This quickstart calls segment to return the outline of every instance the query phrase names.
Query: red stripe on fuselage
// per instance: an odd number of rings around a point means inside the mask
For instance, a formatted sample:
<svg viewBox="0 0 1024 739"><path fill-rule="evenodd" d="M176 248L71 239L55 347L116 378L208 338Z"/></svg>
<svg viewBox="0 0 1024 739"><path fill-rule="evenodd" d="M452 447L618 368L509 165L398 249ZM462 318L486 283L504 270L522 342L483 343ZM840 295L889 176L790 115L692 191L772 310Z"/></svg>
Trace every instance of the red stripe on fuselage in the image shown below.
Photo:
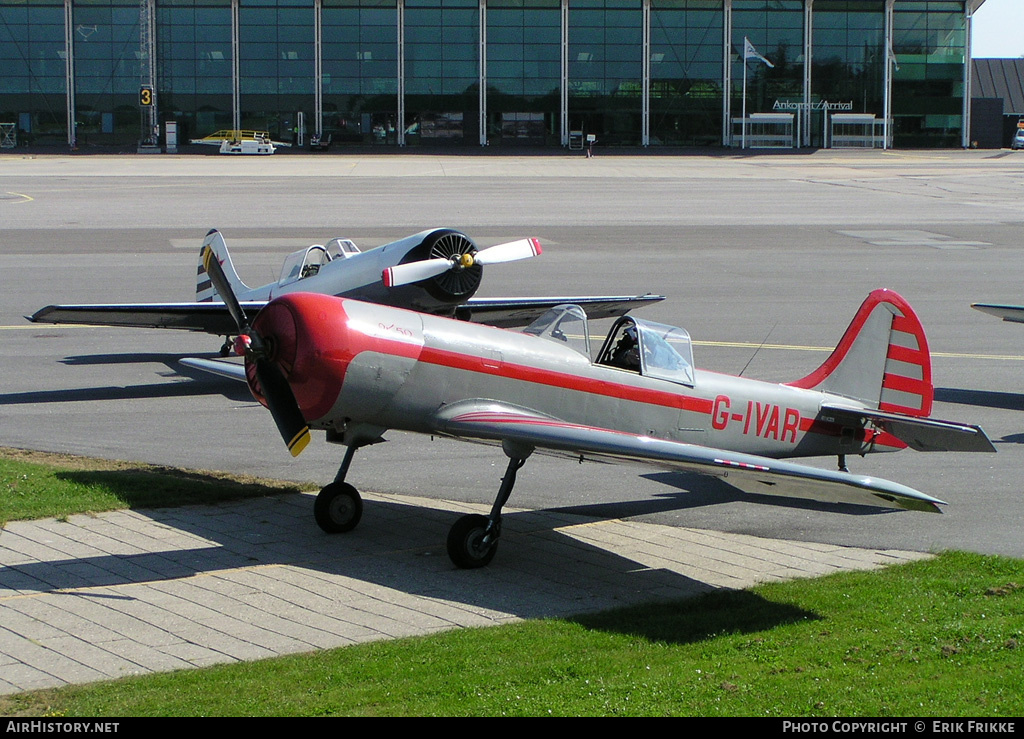
<svg viewBox="0 0 1024 739"><path fill-rule="evenodd" d="M534 367L503 362L498 366L485 366L483 358L425 346L418 360L426 363L498 376L546 386L578 391L594 395L624 399L658 406L674 408L711 415L713 405L712 400L646 388L641 388Z"/></svg>
<svg viewBox="0 0 1024 739"><path fill-rule="evenodd" d="M711 415L714 401L708 399L646 388L641 388L539 368L502 362L500 366L486 366L484 358L431 347L424 347L418 358L422 362L434 365L495 376L602 396ZM804 417L800 423L801 431L837 438L843 432L840 425ZM860 442L874 441L877 445L901 449L907 446L890 435L861 430L854 435L854 440ZM384 340L376 339L375 351L385 351ZM409 347L400 345L395 347L401 356L409 356L405 352Z"/></svg>

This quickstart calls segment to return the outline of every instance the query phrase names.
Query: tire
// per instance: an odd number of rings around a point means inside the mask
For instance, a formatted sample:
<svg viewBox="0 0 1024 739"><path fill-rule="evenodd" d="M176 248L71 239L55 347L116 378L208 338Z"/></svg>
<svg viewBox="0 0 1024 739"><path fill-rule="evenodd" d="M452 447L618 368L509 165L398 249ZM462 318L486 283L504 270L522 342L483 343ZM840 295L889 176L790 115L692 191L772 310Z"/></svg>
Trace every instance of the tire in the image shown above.
<svg viewBox="0 0 1024 739"><path fill-rule="evenodd" d="M460 517L450 530L447 540L447 551L452 562L458 567L464 569L473 569L483 567L490 563L496 553L498 541L494 540L484 549L479 545L486 531L489 522L486 516L475 514Z"/></svg>
<svg viewBox="0 0 1024 739"><path fill-rule="evenodd" d="M355 528L361 519L363 507L360 495L351 484L335 482L325 486L320 492L315 500L314 509L315 520L322 530L330 534L348 532Z"/></svg>

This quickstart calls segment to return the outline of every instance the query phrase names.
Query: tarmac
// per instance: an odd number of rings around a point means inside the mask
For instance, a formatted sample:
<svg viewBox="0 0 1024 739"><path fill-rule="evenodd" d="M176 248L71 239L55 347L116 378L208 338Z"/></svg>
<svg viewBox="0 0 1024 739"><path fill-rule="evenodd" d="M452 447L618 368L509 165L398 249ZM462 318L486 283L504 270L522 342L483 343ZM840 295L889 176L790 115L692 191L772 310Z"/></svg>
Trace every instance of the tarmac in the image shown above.
<svg viewBox="0 0 1024 739"><path fill-rule="evenodd" d="M126 511L6 524L0 531L0 694L300 653L371 641L575 614L768 582L885 566L929 557L928 551L957 548L1019 556L1018 519L1021 402L1004 361L1019 360L1019 335L965 308L973 300L1017 295L1020 159L1015 153L978 151L723 153L718 156L605 156L565 156L282 156L250 158L3 155L4 271L18 275L4 294L7 352L5 444L118 458L127 449L151 462L281 476L254 449L240 406L230 412L164 375L165 339L133 336L131 361L121 361L125 341L92 331L87 348L57 331L21 331L21 316L49 300L94 302L113 279L123 300L177 294L180 274L194 281L194 254L185 259L173 250L210 226L232 229L231 239L306 239L309 232L379 237L442 222L500 239L523 229L545 239L547 266L520 265L516 278L542 295L561 288L567 264L578 283L596 292L649 289L651 271L659 270L658 290L678 297L690 322L715 339L825 346L843 324L820 310L792 310L824 299L856 305L878 276L863 267L875 263L893 286L924 296L932 345L956 349L940 360L943 399L1000 439L1000 461L936 463L928 454L872 463L872 471L906 482L924 480L951 504L949 515L906 520L901 516L847 517L801 508L772 509L703 493L686 502L686 528L627 518L589 518L552 507L620 498L620 478L599 473L572 484L550 472L547 498L516 495L526 509L506 508L502 540L494 562L482 570L456 570L444 550L448 529L458 515L489 508L445 499L363 493L367 506L358 530L328 537L312 521L312 495L290 495L211 506ZM397 443L402 452L374 451L374 484L388 490L479 491L472 469ZM327 479L338 468L335 454L308 452L303 477ZM793 360L780 352L758 352L765 375L788 377ZM678 496L678 489L648 475L624 492ZM791 541L801 535L862 545L888 541L886 549ZM279 266L279 253L261 245L241 254ZM643 234L644 260L621 256ZM766 539L722 530L781 532ZM800 296L778 286L799 281Z"/></svg>
<svg viewBox="0 0 1024 739"><path fill-rule="evenodd" d="M312 519L312 494L290 494L218 505L146 510L127 510L7 524L0 532L0 695L153 673L259 659L462 628L489 627L531 618L562 617L640 603L687 597L718 589L740 589L760 583L868 569L925 558L929 554L778 540L614 519L590 518L553 510L531 511L506 508L499 551L490 566L477 570L456 570L444 552L447 529L459 514L486 511L488 507L407 496L365 494L366 508L360 527L346 535L324 535Z"/></svg>

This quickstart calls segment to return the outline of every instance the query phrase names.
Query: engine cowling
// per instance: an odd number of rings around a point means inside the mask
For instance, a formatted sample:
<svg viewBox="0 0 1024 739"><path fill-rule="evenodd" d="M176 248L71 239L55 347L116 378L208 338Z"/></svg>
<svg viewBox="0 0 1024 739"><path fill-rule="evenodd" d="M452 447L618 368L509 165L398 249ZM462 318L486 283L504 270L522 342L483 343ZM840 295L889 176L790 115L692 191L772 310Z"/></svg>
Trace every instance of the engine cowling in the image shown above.
<svg viewBox="0 0 1024 739"><path fill-rule="evenodd" d="M419 283L433 299L445 304L461 303L474 295L481 283L483 270L482 266L474 262L467 266L458 265L440 274ZM454 229L437 229L428 233L421 243L409 251L400 263L404 263L442 258L451 260L478 251L476 244L468 236Z"/></svg>

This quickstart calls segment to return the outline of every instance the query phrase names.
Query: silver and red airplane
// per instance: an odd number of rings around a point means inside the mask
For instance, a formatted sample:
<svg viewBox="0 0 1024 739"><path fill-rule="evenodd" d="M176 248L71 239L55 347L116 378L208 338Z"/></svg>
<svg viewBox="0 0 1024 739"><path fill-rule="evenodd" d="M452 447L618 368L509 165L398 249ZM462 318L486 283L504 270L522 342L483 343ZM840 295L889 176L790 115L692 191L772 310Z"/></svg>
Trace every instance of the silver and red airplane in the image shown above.
<svg viewBox="0 0 1024 739"><path fill-rule="evenodd" d="M630 296L475 298L485 266L529 258L543 253L538 239L523 239L480 249L466 234L443 227L424 231L363 252L351 240L338 238L293 252L284 261L278 281L252 289L241 280L233 265L223 236L215 229L208 232L200 252L213 251L237 299L248 310L254 312L277 296L300 291L340 296L500 326L521 328L555 305L572 302L586 306L592 318L620 316L631 309L664 299L659 295ZM219 299L200 258L197 274L195 302L50 305L39 310L29 319L34 322L181 329L231 337L237 326ZM221 351L226 357L231 342L226 339Z"/></svg>
<svg viewBox="0 0 1024 739"><path fill-rule="evenodd" d="M244 365L204 359L183 360L187 365L247 381L255 398L269 408L290 451L296 456L310 440L310 428L324 430L328 441L348 446L335 480L320 491L314 506L316 521L328 533L354 529L363 513L359 492L345 480L356 448L380 441L387 428L500 444L510 461L489 515L465 515L454 524L446 541L450 558L459 567L481 567L493 559L500 534L502 510L512 491L518 471L534 451L561 454L574 459L631 462L719 477L744 491L768 495L938 512L941 501L906 486L845 471L845 456L910 448L925 451L996 451L980 427L929 419L933 398L930 356L923 327L906 300L890 290L876 290L867 297L835 350L817 370L796 382L776 384L695 369L689 335L681 329L628 316L618 318L593 359L586 313L577 305L555 306L520 333L396 308L319 294L292 293L272 300L249 322L212 250L206 251L207 271L237 323L235 349L246 358ZM781 460L788 457L837 455L840 470L826 470Z"/></svg>

